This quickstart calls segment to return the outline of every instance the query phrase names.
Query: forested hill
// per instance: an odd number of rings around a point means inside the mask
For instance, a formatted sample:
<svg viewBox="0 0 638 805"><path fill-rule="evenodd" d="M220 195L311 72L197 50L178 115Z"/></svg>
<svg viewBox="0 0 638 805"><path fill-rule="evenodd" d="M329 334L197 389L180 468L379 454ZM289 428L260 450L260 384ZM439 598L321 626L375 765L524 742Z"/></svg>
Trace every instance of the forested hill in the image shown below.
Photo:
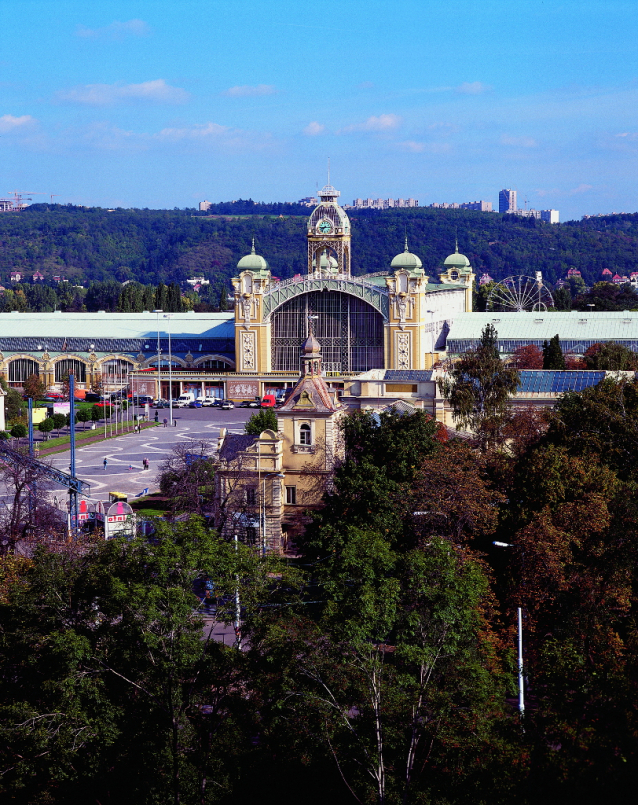
<svg viewBox="0 0 638 805"><path fill-rule="evenodd" d="M250 201L215 205L208 214L190 210L107 209L35 204L20 213L0 213L0 283L9 282L9 271L20 270L27 278L38 269L48 281L58 274L75 283L110 280L136 280L142 283L180 282L196 274L214 280L229 279L235 272L237 261L249 251L254 236L258 252L267 259L274 275L283 279L306 270L306 222L310 209L297 205L258 205ZM433 275L458 240L460 251L467 254L478 275L486 271L495 279L542 270L545 280L553 283L571 267L579 268L587 285L597 282L604 267L624 275L638 268L638 214L612 215L556 225L494 213L418 208L385 211L351 210L353 244L352 261L354 274L386 270L395 254L402 251L406 232L410 250L419 255L427 272Z"/></svg>

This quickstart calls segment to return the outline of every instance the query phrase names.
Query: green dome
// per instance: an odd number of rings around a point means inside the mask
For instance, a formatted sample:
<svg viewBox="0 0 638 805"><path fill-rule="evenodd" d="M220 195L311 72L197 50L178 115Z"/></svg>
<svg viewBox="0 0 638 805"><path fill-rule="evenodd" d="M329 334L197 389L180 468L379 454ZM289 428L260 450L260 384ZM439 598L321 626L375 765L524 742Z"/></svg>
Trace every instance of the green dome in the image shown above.
<svg viewBox="0 0 638 805"><path fill-rule="evenodd" d="M444 266L448 268L464 269L472 267L471 266L469 259L458 251L458 242L456 245L455 252L447 257L444 262Z"/></svg>
<svg viewBox="0 0 638 805"><path fill-rule="evenodd" d="M237 265L238 270L248 270L253 271L268 270L268 262L261 256L256 254L255 250L254 239L253 239L251 253L241 258Z"/></svg>
<svg viewBox="0 0 638 805"><path fill-rule="evenodd" d="M422 263L419 257L408 250L407 236L406 238L405 247L404 252L394 257L391 263L391 268L413 270L422 268Z"/></svg>

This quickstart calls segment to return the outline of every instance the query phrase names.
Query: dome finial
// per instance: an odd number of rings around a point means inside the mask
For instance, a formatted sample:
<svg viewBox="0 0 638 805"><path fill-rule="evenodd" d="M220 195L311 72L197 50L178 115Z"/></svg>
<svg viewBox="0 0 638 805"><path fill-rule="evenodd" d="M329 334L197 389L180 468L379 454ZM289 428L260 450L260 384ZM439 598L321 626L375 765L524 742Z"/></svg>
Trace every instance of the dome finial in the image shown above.
<svg viewBox="0 0 638 805"><path fill-rule="evenodd" d="M252 239L252 243L251 254L256 254L255 247L255 239L253 235Z"/></svg>
<svg viewBox="0 0 638 805"><path fill-rule="evenodd" d="M406 224L405 231L405 253L408 253L409 251L408 245L407 230L407 226Z"/></svg>

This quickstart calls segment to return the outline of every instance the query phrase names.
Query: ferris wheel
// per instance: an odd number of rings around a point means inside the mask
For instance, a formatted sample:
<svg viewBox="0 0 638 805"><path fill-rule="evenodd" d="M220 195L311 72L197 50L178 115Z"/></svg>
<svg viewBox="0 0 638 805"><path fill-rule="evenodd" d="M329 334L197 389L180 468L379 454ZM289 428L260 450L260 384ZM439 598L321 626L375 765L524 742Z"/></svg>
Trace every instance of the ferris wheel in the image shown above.
<svg viewBox="0 0 638 805"><path fill-rule="evenodd" d="M489 294L487 304L487 310L491 311L514 312L533 311L540 312L553 308L554 304L552 294L543 281L541 272L536 272L535 278L524 276L515 276L509 277L496 284Z"/></svg>

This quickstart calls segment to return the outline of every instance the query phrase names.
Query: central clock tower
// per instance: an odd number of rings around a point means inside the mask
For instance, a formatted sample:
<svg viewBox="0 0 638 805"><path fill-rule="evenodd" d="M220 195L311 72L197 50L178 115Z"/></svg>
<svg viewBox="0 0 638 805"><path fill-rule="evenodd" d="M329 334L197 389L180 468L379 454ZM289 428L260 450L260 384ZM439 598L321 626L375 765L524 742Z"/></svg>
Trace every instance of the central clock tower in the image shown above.
<svg viewBox="0 0 638 805"><path fill-rule="evenodd" d="M321 275L350 274L351 234L350 222L345 212L336 201L341 193L328 183L319 193L320 204L313 211L308 221L308 274Z"/></svg>

